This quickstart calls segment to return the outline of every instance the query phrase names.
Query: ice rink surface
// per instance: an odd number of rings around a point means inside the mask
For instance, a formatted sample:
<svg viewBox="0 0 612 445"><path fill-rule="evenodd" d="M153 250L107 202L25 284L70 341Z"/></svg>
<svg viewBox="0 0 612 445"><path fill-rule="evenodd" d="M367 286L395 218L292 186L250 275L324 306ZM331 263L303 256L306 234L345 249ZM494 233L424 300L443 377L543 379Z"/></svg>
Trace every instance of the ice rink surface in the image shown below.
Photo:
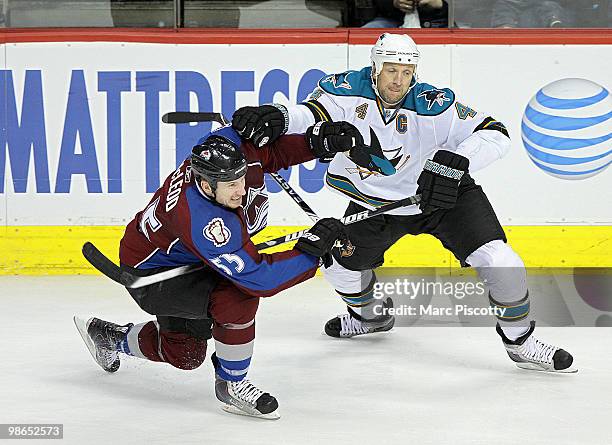
<svg viewBox="0 0 612 445"><path fill-rule="evenodd" d="M263 301L257 319L257 341L249 377L256 385L278 397L282 418L276 422L231 415L222 411L214 396L212 367L208 358L215 344L210 340L206 362L196 371L181 371L166 365L125 357L117 374L107 374L94 363L72 323L72 315L94 316L121 323L143 321L152 318L138 308L124 289L102 277L0 277L1 312L0 423L64 423L64 443L77 444L350 444L544 444L601 445L612 444L612 328L537 328L539 338L566 348L573 354L580 372L569 376L520 370L508 359L498 336L491 328L396 328L391 332L339 341L322 335L323 322L344 308L321 277Z"/></svg>

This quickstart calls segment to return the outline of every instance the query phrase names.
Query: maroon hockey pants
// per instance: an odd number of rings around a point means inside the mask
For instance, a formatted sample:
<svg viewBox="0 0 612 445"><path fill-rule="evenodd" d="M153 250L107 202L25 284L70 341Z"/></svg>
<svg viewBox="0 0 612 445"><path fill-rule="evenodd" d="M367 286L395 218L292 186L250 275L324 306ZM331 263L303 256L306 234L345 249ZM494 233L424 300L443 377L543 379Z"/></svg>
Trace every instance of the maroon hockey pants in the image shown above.
<svg viewBox="0 0 612 445"><path fill-rule="evenodd" d="M151 321L142 326L138 335L138 346L143 356L152 361L165 362L181 369L190 370L199 367L205 359L207 344L207 336L202 336L201 332L206 331L207 325L202 330L202 324L210 323L210 320L191 320L173 317L159 317L157 322ZM255 334L255 325L253 321L258 307L259 298L251 296L245 294L227 280L221 280L210 295L208 311L213 320L212 334L214 339L228 345L239 345L248 343L254 340Z"/></svg>

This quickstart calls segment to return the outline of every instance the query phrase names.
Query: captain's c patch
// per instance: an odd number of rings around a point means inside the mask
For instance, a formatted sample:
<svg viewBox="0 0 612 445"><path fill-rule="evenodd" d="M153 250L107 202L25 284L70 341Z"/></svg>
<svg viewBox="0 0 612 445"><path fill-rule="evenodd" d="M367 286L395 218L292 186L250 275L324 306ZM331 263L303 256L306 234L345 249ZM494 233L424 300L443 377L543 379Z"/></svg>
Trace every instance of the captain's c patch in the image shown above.
<svg viewBox="0 0 612 445"><path fill-rule="evenodd" d="M407 133L406 132L408 128L408 119L406 115L402 113L401 113L397 115L396 120L396 130L401 134Z"/></svg>

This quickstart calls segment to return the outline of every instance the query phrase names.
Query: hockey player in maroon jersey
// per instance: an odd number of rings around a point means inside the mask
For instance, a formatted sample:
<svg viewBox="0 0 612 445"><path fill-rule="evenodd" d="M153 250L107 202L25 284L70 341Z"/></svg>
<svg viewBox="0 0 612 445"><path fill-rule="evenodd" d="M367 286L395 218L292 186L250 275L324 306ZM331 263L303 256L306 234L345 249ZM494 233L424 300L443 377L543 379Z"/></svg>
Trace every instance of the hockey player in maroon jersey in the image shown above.
<svg viewBox="0 0 612 445"><path fill-rule="evenodd" d="M268 203L263 172L272 172L313 159L319 155L302 135L286 136L260 150L242 140L231 127L224 127L203 137L194 148L191 155L166 180L147 205L128 225L120 245L120 266L136 275L146 276L180 266L205 263L204 269L141 288L127 290L142 309L156 316L156 320L122 326L95 318L86 321L75 317L77 327L96 362L107 372L116 372L120 364L119 353L170 364L180 369L191 370L201 365L205 357L208 338L214 337L215 351L211 358L215 368L217 397L224 405L225 410L239 414L275 419L279 417L277 400L246 379L253 351L255 332L254 320L260 297L271 296L312 277L321 261L331 260L329 253L335 241L344 237L343 223L331 218L321 219L299 240L293 249L272 254L259 254L250 237L266 226Z"/></svg>

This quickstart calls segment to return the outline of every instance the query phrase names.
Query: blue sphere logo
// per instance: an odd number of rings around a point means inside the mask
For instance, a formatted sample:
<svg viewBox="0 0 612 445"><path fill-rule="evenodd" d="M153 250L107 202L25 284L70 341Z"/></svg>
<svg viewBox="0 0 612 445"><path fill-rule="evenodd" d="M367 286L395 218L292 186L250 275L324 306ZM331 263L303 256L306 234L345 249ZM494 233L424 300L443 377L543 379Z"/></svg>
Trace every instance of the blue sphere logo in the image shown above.
<svg viewBox="0 0 612 445"><path fill-rule="evenodd" d="M612 97L607 89L596 83L585 79L568 78L553 82L540 89L527 105L522 121L522 139L528 155L535 165L548 174L559 178L572 180L588 178L604 171L612 162Z"/></svg>

